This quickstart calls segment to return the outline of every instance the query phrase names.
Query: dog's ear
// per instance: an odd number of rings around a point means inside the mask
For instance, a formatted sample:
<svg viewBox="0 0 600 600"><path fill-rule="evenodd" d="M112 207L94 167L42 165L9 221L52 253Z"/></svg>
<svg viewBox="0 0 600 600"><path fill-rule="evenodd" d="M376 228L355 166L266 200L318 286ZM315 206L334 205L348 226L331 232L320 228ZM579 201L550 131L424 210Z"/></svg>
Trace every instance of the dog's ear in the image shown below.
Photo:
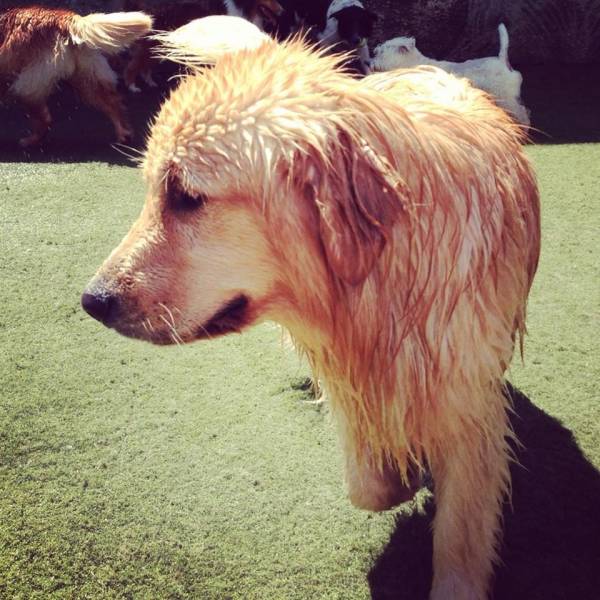
<svg viewBox="0 0 600 600"><path fill-rule="evenodd" d="M351 139L343 134L325 165L322 161L308 158L303 168L304 194L316 206L319 217L319 233L328 264L333 272L348 284L356 285L364 281L382 252L393 226L402 213L408 194L406 185L393 171L389 163L364 142Z"/></svg>
<svg viewBox="0 0 600 600"><path fill-rule="evenodd" d="M405 54L414 50L416 45L416 41L415 38L405 38L402 44L397 46L397 52L401 54Z"/></svg>

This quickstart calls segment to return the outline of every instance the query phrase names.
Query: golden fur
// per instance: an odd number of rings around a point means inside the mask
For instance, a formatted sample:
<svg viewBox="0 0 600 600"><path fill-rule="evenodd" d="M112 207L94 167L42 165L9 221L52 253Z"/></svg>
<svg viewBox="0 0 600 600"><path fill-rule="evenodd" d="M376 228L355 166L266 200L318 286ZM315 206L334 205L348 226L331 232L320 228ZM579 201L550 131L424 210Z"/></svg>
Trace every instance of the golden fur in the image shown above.
<svg viewBox="0 0 600 600"><path fill-rule="evenodd" d="M87 288L83 306L102 304L95 316L122 333L157 343L187 342L243 328L270 318L287 328L324 386L342 437L350 496L355 505L374 510L383 510L413 495L420 473L429 468L435 481L434 576L431 599L485 599L499 543L501 507L510 490L507 407L502 391L504 373L525 330L526 301L538 261L540 242L538 193L532 169L521 148L522 132L484 93L437 69L428 67L371 76L358 81L340 71L338 59L324 56L296 41L280 44L266 39L257 46L226 54L217 49L214 69L196 67L164 104L153 126L144 165L148 194L142 215ZM195 52L183 46L174 53L180 58Z"/></svg>
<svg viewBox="0 0 600 600"><path fill-rule="evenodd" d="M33 7L11 9L0 13L0 80L8 80L8 93L21 101L30 114L33 129L32 134L20 140L21 146L29 146L39 143L50 126L51 118L46 101L60 81L66 80L76 89L84 101L106 114L111 119L119 142L127 139L131 134L116 87L116 77L103 54L116 54L150 30L152 23L150 18L142 13L94 14L82 17L68 10Z"/></svg>

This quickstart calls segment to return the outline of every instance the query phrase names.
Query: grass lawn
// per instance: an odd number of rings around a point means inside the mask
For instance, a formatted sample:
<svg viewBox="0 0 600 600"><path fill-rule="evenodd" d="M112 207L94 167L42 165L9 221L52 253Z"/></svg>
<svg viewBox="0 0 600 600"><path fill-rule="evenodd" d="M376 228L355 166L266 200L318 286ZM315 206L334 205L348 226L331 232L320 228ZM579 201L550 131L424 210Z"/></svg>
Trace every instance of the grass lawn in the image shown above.
<svg viewBox="0 0 600 600"><path fill-rule="evenodd" d="M8 129L0 133L0 267L2 307L0 321L0 598L97 598L304 599L425 598L430 576L430 500L376 516L353 509L344 495L340 453L323 407L312 404L304 385L308 370L282 343L278 329L266 324L241 335L184 347L160 348L119 337L82 313L78 296L96 268L123 236L140 209L144 195L140 174L112 150L94 145L94 135L110 137L105 124L81 108L79 144L63 146L74 124L59 125L43 151L26 157L13 151L11 143L23 125L12 111ZM515 479L515 510L506 514L507 535L496 585L498 599L591 599L600 587L600 476L590 463L600 466L598 233L600 229L600 142L597 117L589 131L575 127L527 148L538 172L543 204L543 255L532 294L524 366L516 360L509 377L541 410L519 403L517 429L529 450ZM540 126L557 121L570 96L558 105L543 104L543 73L529 92L539 103ZM566 119L576 125L582 118L581 106L569 107ZM546 414L558 418L574 435L576 443Z"/></svg>

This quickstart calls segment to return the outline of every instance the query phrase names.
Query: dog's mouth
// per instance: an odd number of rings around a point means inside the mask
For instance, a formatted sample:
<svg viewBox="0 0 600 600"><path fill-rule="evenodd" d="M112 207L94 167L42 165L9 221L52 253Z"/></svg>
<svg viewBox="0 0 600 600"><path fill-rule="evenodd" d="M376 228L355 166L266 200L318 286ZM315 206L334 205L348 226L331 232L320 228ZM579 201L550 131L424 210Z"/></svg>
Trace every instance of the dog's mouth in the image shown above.
<svg viewBox="0 0 600 600"><path fill-rule="evenodd" d="M249 300L247 296L243 294L239 294L229 301L221 308L206 322L196 329L195 339L203 339L222 335L233 332L239 332L249 322Z"/></svg>
<svg viewBox="0 0 600 600"><path fill-rule="evenodd" d="M132 303L127 304L115 296L84 293L82 300L83 309L106 326L127 337L143 340L159 345L167 345L192 342L196 340L212 338L234 332L239 332L251 321L250 298L244 294L235 295L232 299L222 305L209 319L199 326L186 327L179 322L177 309L170 310L165 304L158 303L162 311L149 317L142 312Z"/></svg>

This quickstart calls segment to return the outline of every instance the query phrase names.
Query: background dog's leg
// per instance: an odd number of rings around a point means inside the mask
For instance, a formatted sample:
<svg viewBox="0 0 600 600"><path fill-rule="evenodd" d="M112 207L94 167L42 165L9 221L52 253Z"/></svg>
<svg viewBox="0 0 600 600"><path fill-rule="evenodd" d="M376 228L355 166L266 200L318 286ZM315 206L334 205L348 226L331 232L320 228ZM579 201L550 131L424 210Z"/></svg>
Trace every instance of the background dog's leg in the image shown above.
<svg viewBox="0 0 600 600"><path fill-rule="evenodd" d="M144 81L151 87L157 86L152 77L152 69L153 59L151 53L151 43L147 40L143 39L137 41L134 45L131 51L131 57L124 72L123 78L125 85L130 92L140 92L141 90L136 84L137 77L141 74Z"/></svg>
<svg viewBox="0 0 600 600"><path fill-rule="evenodd" d="M71 79L71 83L81 96L82 100L92 107L96 108L108 116L114 126L118 142L124 142L131 137L132 131L127 122L122 102L116 87L117 80L116 75L109 65L105 57L99 53L95 52L86 56L77 72Z"/></svg>
<svg viewBox="0 0 600 600"><path fill-rule="evenodd" d="M433 561L434 575L430 600L485 600L497 553L502 505L509 483L509 460L506 445L506 435L510 432L500 416L494 431L487 427L485 433L475 426L463 427L463 431L449 442L444 452L440 452L431 465L435 488L436 513L433 525ZM485 402L495 401L486 397Z"/></svg>
<svg viewBox="0 0 600 600"><path fill-rule="evenodd" d="M20 139L19 144L23 147L28 147L39 143L48 131L51 123L51 117L46 102L54 87L59 77L57 70L50 61L41 60L24 69L9 88L9 93L20 100L26 107L32 127L32 134Z"/></svg>
<svg viewBox="0 0 600 600"><path fill-rule="evenodd" d="M19 141L20 146L24 148L38 144L46 134L51 124L51 116L47 105L45 101L40 101L32 102L24 100L26 106L32 129L32 133L28 136L21 138Z"/></svg>

